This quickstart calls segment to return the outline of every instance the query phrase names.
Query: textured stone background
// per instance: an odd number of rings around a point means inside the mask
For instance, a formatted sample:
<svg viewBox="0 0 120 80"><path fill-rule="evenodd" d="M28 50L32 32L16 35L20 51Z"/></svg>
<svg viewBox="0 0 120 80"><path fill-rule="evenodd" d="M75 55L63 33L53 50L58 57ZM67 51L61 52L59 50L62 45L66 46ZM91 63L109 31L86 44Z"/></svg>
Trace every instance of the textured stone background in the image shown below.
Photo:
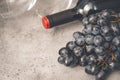
<svg viewBox="0 0 120 80"><path fill-rule="evenodd" d="M58 50L65 45L68 41L73 40L72 37L72 33L76 31L80 31L82 28L81 23L78 21L61 26L58 27L50 30L46 30L42 28L42 26L40 22L40 19L34 12L30 11L32 12L28 12L21 16L16 17L18 18L13 18L4 20L0 18L0 80L94 80L94 77L86 74L84 71L84 68L78 67L71 69L73 68L68 68L62 65L58 64L57 59L59 55L58 54ZM120 80L120 72L118 71L111 75L108 80Z"/></svg>

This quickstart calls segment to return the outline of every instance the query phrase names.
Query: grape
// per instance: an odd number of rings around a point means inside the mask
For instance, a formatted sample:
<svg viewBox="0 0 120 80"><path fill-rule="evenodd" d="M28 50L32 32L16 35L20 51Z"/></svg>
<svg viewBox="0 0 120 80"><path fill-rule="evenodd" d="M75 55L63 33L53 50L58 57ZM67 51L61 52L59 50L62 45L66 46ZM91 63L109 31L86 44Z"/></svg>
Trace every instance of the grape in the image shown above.
<svg viewBox="0 0 120 80"><path fill-rule="evenodd" d="M120 46L120 36L118 36L114 38L112 42L114 44L112 45L119 46Z"/></svg>
<svg viewBox="0 0 120 80"><path fill-rule="evenodd" d="M59 55L58 61L59 63L64 65L68 67L73 67L78 66L85 67L85 72L87 73L95 76L96 80L106 80L106 78L109 74L111 72L115 70L120 70L120 23L114 23L110 21L116 20L115 17L111 16L112 15L118 14L111 10L104 10L98 13L94 14L93 14L89 16L83 17L82 23L84 27L83 28L82 32L80 32L78 31L73 33L73 35L74 41L69 41L66 46L67 47L64 47L59 50Z"/></svg>
<svg viewBox="0 0 120 80"><path fill-rule="evenodd" d="M88 64L93 64L97 62L97 58L93 53L91 56L90 54L87 58Z"/></svg>
<svg viewBox="0 0 120 80"><path fill-rule="evenodd" d="M119 24L111 24L112 32L113 30L114 35L119 35L120 33L120 29L118 25Z"/></svg>
<svg viewBox="0 0 120 80"><path fill-rule="evenodd" d="M71 42L68 42L66 46L68 49L73 50L76 46L75 42L73 41L69 41Z"/></svg>
<svg viewBox="0 0 120 80"><path fill-rule="evenodd" d="M120 46L118 47L117 48L117 49L120 54Z"/></svg>
<svg viewBox="0 0 120 80"><path fill-rule="evenodd" d="M84 38L84 35L80 32L75 32L74 31L73 36L75 39L76 40L79 38Z"/></svg>
<svg viewBox="0 0 120 80"><path fill-rule="evenodd" d="M87 32L85 28L82 30L82 33L85 35L87 35Z"/></svg>
<svg viewBox="0 0 120 80"><path fill-rule="evenodd" d="M101 70L107 71L105 72L110 72L111 70L108 64L108 62L102 66L105 66L101 68L103 69Z"/></svg>
<svg viewBox="0 0 120 80"><path fill-rule="evenodd" d="M110 45L110 43L106 42L104 42L102 46L106 49L108 49Z"/></svg>
<svg viewBox="0 0 120 80"><path fill-rule="evenodd" d="M89 53L93 53L95 47L92 45L86 45L86 52Z"/></svg>
<svg viewBox="0 0 120 80"><path fill-rule="evenodd" d="M101 32L104 36L105 35L109 33L111 33L111 31L110 27L106 26L102 26L101 28Z"/></svg>
<svg viewBox="0 0 120 80"><path fill-rule="evenodd" d="M83 48L78 46L76 47L75 47L73 51L75 56L80 57L83 55Z"/></svg>
<svg viewBox="0 0 120 80"><path fill-rule="evenodd" d="M114 61L113 63L112 60L109 64L109 68L112 70L114 70L116 65Z"/></svg>
<svg viewBox="0 0 120 80"><path fill-rule="evenodd" d="M108 10L104 10L101 15L102 18L107 18L108 20L111 16L111 11L109 12Z"/></svg>
<svg viewBox="0 0 120 80"><path fill-rule="evenodd" d="M65 60L65 58L61 56L58 58L58 62L61 64L64 64Z"/></svg>
<svg viewBox="0 0 120 80"><path fill-rule="evenodd" d="M106 80L106 78L108 74L109 73L104 72L106 71L101 70L96 76L96 80Z"/></svg>
<svg viewBox="0 0 120 80"><path fill-rule="evenodd" d="M75 41L78 46L81 46L85 44L85 40L83 36L82 38L79 38Z"/></svg>
<svg viewBox="0 0 120 80"><path fill-rule="evenodd" d="M109 68L111 71L116 70L120 70L120 63L112 60L113 59L108 59L110 60L106 63L108 64Z"/></svg>
<svg viewBox="0 0 120 80"><path fill-rule="evenodd" d="M117 51L114 52L115 57L115 61L120 62L120 53Z"/></svg>
<svg viewBox="0 0 120 80"><path fill-rule="evenodd" d="M97 24L97 20L98 16L94 15L91 15L89 18L89 23L93 24Z"/></svg>
<svg viewBox="0 0 120 80"><path fill-rule="evenodd" d="M66 57L70 55L69 50L68 49L64 47L65 48L61 48L59 51L59 55L64 56L62 57Z"/></svg>
<svg viewBox="0 0 120 80"><path fill-rule="evenodd" d="M76 67L78 64L78 58L74 57L73 56L73 60L69 66L72 67Z"/></svg>
<svg viewBox="0 0 120 80"><path fill-rule="evenodd" d="M117 63L115 67L115 70L120 70L120 63Z"/></svg>
<svg viewBox="0 0 120 80"><path fill-rule="evenodd" d="M117 47L116 46L112 46L112 49L111 49L113 52L117 50Z"/></svg>
<svg viewBox="0 0 120 80"><path fill-rule="evenodd" d="M85 72L92 75L96 75L100 70L100 67L94 64L93 64L86 66L85 71Z"/></svg>
<svg viewBox="0 0 120 80"><path fill-rule="evenodd" d="M87 65L88 64L87 60L87 56L85 55L83 55L79 60L79 65L82 66L82 67Z"/></svg>
<svg viewBox="0 0 120 80"><path fill-rule="evenodd" d="M87 44L92 45L94 43L93 38L94 40L94 35L88 34L90 35L86 35L85 38L85 40Z"/></svg>
<svg viewBox="0 0 120 80"><path fill-rule="evenodd" d="M104 61L107 55L106 54L104 55L97 55L99 61ZM104 53L104 52L103 51L103 53Z"/></svg>
<svg viewBox="0 0 120 80"><path fill-rule="evenodd" d="M99 34L100 34L100 26L96 25L94 26L93 27L92 34L96 35Z"/></svg>
<svg viewBox="0 0 120 80"><path fill-rule="evenodd" d="M103 26L108 25L108 21L102 18L99 18L97 22L98 25Z"/></svg>
<svg viewBox="0 0 120 80"><path fill-rule="evenodd" d="M97 55L104 55L104 47L100 46L99 46L95 48L95 51Z"/></svg>
<svg viewBox="0 0 120 80"><path fill-rule="evenodd" d="M94 27L90 24L86 25L84 29L85 29L86 33L88 34L92 33L92 28Z"/></svg>
<svg viewBox="0 0 120 80"><path fill-rule="evenodd" d="M116 61L111 59L110 57L107 62L108 67L107 70L107 71L111 71L118 70L120 69L119 66L120 68L120 63Z"/></svg>
<svg viewBox="0 0 120 80"><path fill-rule="evenodd" d="M94 37L94 44L97 46L103 45L101 44L104 42L104 38L100 35L98 35Z"/></svg>
<svg viewBox="0 0 120 80"><path fill-rule="evenodd" d="M86 16L82 21L82 23L84 26L89 24L88 18Z"/></svg>
<svg viewBox="0 0 120 80"><path fill-rule="evenodd" d="M67 57L66 56L64 65L66 66L70 66L70 65L73 61L73 57L69 56L71 57Z"/></svg>
<svg viewBox="0 0 120 80"><path fill-rule="evenodd" d="M109 33L110 34L103 35L106 41L110 42L111 40L112 42L113 36L113 35Z"/></svg>

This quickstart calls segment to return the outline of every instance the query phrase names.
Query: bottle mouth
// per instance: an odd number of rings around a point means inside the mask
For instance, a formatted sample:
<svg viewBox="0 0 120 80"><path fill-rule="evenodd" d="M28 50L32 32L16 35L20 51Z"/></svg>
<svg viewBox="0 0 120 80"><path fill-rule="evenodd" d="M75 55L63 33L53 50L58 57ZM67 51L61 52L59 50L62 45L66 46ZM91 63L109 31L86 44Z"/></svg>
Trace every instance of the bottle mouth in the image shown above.
<svg viewBox="0 0 120 80"><path fill-rule="evenodd" d="M49 29L50 27L50 22L48 18L46 17L48 16L44 16L43 18L42 16L42 22L43 26L45 29Z"/></svg>
<svg viewBox="0 0 120 80"><path fill-rule="evenodd" d="M51 22L51 18L47 16L43 16L42 13L38 16L41 18L43 27L46 29L47 29L51 28L53 23ZM71 7L73 0L66 0L64 1L68 4L64 7L64 10L69 9ZM49 10L53 12L47 14L46 12L45 15L47 15L54 14L54 10L52 11L53 10ZM59 1L61 0L57 0ZM43 12L44 12L44 11L43 10Z"/></svg>

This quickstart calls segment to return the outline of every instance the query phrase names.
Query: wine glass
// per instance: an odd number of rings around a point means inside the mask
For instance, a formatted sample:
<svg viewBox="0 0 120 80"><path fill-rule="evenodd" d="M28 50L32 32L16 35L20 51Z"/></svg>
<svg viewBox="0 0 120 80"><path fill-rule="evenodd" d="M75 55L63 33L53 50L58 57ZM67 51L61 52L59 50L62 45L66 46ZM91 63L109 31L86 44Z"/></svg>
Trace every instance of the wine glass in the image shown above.
<svg viewBox="0 0 120 80"><path fill-rule="evenodd" d="M14 17L23 13L26 11L29 11L35 4L37 0L0 0L0 16L3 18L7 18Z"/></svg>

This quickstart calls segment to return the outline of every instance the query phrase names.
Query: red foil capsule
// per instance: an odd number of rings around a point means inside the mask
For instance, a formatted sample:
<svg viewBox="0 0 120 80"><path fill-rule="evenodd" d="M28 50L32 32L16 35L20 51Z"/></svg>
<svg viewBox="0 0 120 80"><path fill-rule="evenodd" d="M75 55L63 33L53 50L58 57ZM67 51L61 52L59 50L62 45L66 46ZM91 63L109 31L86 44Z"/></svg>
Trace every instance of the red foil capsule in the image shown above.
<svg viewBox="0 0 120 80"><path fill-rule="evenodd" d="M42 19L42 23L45 29L49 29L50 28L50 24L49 20L45 15Z"/></svg>

